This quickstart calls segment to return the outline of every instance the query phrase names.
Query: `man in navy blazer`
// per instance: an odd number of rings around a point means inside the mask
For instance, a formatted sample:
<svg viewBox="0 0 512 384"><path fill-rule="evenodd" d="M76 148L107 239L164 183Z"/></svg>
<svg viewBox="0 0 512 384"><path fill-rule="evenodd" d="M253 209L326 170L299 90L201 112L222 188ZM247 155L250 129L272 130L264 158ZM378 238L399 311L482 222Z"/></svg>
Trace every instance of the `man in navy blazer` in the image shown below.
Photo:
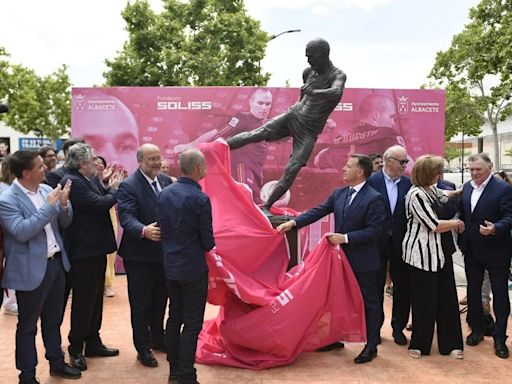
<svg viewBox="0 0 512 384"><path fill-rule="evenodd" d="M110 216L109 210L116 202L117 188L124 176L120 173L115 173L109 180L110 189L101 188L96 177L96 165L93 159L93 154L90 145L78 143L70 147L65 165L68 171L60 183L70 180L74 183L69 197L73 206L74 214L73 221L64 234L65 245L71 262L71 268L69 276L70 285L73 291L71 310L71 325L68 337L70 344L68 348L72 365L82 371L88 369L84 356L84 344L86 357L98 357L115 356L119 354L118 349L108 348L103 344L99 333L102 321L103 303L103 294L106 264L106 255L117 250L117 246Z"/></svg>
<svg viewBox="0 0 512 384"><path fill-rule="evenodd" d="M384 321L384 289L386 280L388 261L390 268L390 272L393 283L393 300L391 325L394 342L400 345L407 345L407 340L403 332L407 324L411 305L409 275L407 266L402 259L402 242L405 235L407 221L405 211L405 197L412 184L409 177L403 175L409 161L407 153L404 147L396 145L387 149L383 155L384 161L384 167L379 171L374 173L368 180L368 184L383 195L385 199L385 216L384 229L380 241L381 265L378 277L379 285L379 296L381 304L382 325Z"/></svg>
<svg viewBox="0 0 512 384"><path fill-rule="evenodd" d="M177 380L180 384L197 384L197 374L194 366L198 336L202 327L208 289L208 270L205 253L215 246L212 221L212 209L209 197L202 191L198 181L206 176L206 161L204 155L198 149L189 149L182 153L179 160L182 176L174 183L163 190L158 203L158 221L161 227L164 266L167 290L170 300L169 315L166 326L167 356L170 366L169 384Z"/></svg>
<svg viewBox="0 0 512 384"><path fill-rule="evenodd" d="M367 156L354 154L350 156L344 168L344 181L349 185L334 191L324 203L277 227L277 231L284 232L295 226L300 228L310 224L329 214L334 212L335 224L335 232L326 235L332 244L340 244L351 266L360 287L364 302L367 334L367 343L364 349L354 360L358 364L370 362L377 354L377 349L381 320L377 281L377 274L380 267L380 260L378 240L382 228L385 215L384 198L366 182L373 169L372 160Z"/></svg>
<svg viewBox="0 0 512 384"><path fill-rule="evenodd" d="M131 314L131 321L134 345L138 353L137 358L144 365L150 367L156 367L158 363L153 354L151 348L166 352L163 323L167 300L164 271L162 261L162 250L160 229L157 223L158 217L157 202L161 190L172 183L171 178L160 171L162 161L159 148L152 144L144 144L137 151L138 170L121 183L118 192L118 205L121 225L124 230L119 249L119 255L123 258L128 281L128 291Z"/></svg>
<svg viewBox="0 0 512 384"><path fill-rule="evenodd" d="M492 162L487 154L482 153L468 157L468 161L472 180L464 184L462 194L462 207L459 218L464 221L465 229L461 243L461 248L465 256L465 265L467 280L467 288L468 308L467 321L472 330L466 341L467 345L474 346L484 339L485 324L481 293L484 271L488 270L493 294L493 308L496 318L495 326L493 332L495 354L501 358L508 358L509 352L505 342L508 317L510 313L510 304L508 292L508 276L512 251L512 241L510 232L512 228L512 186L492 176Z"/></svg>
<svg viewBox="0 0 512 384"><path fill-rule="evenodd" d="M72 221L72 212L68 199L71 187L71 182L66 183L63 188L59 185L53 190L49 186L41 184L45 176L45 167L42 159L37 150L20 150L13 154L10 161L11 170L16 177L11 187L0 196L0 221L4 231L4 241L6 266L2 282L2 287L16 290L18 309L18 322L16 332L16 367L20 370L19 383L39 383L35 376L37 361L35 338L37 331L37 322L41 317L41 327L46 351L45 355L50 365L50 375L74 379L81 377L80 371L65 364L61 344L60 326L62 320L65 272L69 270L70 265L60 232L60 228L66 228Z"/></svg>

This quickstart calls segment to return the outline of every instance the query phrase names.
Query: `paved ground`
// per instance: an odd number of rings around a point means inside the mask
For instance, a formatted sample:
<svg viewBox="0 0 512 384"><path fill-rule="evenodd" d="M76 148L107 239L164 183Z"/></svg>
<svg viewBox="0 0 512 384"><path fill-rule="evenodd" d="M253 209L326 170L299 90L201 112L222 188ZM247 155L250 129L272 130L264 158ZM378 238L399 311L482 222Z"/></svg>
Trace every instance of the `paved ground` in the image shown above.
<svg viewBox="0 0 512 384"><path fill-rule="evenodd" d="M435 345L431 356L415 360L407 357L407 347L401 347L393 343L389 326L390 300L386 297L386 324L383 330L383 341L379 349L379 355L372 363L361 365L354 365L353 358L363 349L361 344L346 345L345 350L322 353L313 352L304 354L294 363L289 366L261 371L254 371L217 366L197 365L199 381L203 384L237 383L244 384L290 384L300 383L317 384L340 383L361 384L412 383L417 384L428 383L473 384L498 383L503 384L512 383L512 359L503 360L494 356L492 338L487 338L478 347L467 347L464 360L458 361L446 356L440 356ZM168 366L163 353L155 353L160 365L154 369L143 367L136 359L136 354L131 343L131 334L125 277L117 276L115 283L116 297L105 299L102 338L107 345L119 348L121 352L119 357L87 359L89 368L78 383L104 383L113 384L152 383L163 384L167 382ZM16 317L0 314L0 384L18 383L14 360L14 335L16 324ZM62 383L64 380L49 377L48 366L45 360L40 335L38 335L38 350L40 362L38 369L38 376L42 383ZM463 270L456 265L456 273L460 297L465 294ZM69 327L69 313L62 327L63 336L67 335ZM214 317L218 307L208 306L207 317ZM463 325L464 335L469 334L463 316ZM512 321L509 321L509 329L512 329ZM456 257L456 264L461 262Z"/></svg>

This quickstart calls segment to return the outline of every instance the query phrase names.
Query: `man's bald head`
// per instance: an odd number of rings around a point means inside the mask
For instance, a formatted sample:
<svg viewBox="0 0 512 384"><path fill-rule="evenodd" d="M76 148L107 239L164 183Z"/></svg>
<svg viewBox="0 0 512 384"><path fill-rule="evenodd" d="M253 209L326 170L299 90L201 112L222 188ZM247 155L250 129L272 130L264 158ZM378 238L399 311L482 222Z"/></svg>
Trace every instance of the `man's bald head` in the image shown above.
<svg viewBox="0 0 512 384"><path fill-rule="evenodd" d="M184 176L189 177L197 181L203 178L206 174L206 162L205 158L203 154L199 149L194 148L185 151L180 155L179 162L181 171Z"/></svg>

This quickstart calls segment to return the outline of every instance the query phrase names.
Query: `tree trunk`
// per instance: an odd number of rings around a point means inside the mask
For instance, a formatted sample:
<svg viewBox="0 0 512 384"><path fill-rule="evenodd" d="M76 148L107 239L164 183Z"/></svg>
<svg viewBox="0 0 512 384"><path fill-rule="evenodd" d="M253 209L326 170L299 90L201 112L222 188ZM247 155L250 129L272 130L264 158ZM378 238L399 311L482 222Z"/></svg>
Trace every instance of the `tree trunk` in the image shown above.
<svg viewBox="0 0 512 384"><path fill-rule="evenodd" d="M495 170L497 170L501 169L501 157L498 138L497 126L497 122L492 122L491 124L493 136L494 148L494 166Z"/></svg>

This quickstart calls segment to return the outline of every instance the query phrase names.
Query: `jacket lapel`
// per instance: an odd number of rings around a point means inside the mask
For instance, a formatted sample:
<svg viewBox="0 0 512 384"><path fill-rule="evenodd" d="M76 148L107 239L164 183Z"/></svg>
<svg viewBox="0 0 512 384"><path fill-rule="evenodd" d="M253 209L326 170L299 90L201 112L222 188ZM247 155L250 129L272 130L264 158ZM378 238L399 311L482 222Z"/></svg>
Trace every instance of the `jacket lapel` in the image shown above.
<svg viewBox="0 0 512 384"><path fill-rule="evenodd" d="M28 213L32 213L36 211L37 211L37 209L25 192L24 192L15 184L12 185L12 186L14 194L16 195L20 202Z"/></svg>
<svg viewBox="0 0 512 384"><path fill-rule="evenodd" d="M145 194L150 196L151 199L155 202L157 202L157 197L153 189L150 185L145 177L140 170L137 170L137 174L136 172L138 182Z"/></svg>
<svg viewBox="0 0 512 384"><path fill-rule="evenodd" d="M492 189L492 184L495 182L494 177L491 177L489 181L482 192L473 210L473 213L477 211L481 205L480 203L485 199L487 195ZM470 199L471 200L472 187L469 185L471 187L469 195ZM470 207L470 213L471 211L471 206ZM471 201L470 202L471 205Z"/></svg>

